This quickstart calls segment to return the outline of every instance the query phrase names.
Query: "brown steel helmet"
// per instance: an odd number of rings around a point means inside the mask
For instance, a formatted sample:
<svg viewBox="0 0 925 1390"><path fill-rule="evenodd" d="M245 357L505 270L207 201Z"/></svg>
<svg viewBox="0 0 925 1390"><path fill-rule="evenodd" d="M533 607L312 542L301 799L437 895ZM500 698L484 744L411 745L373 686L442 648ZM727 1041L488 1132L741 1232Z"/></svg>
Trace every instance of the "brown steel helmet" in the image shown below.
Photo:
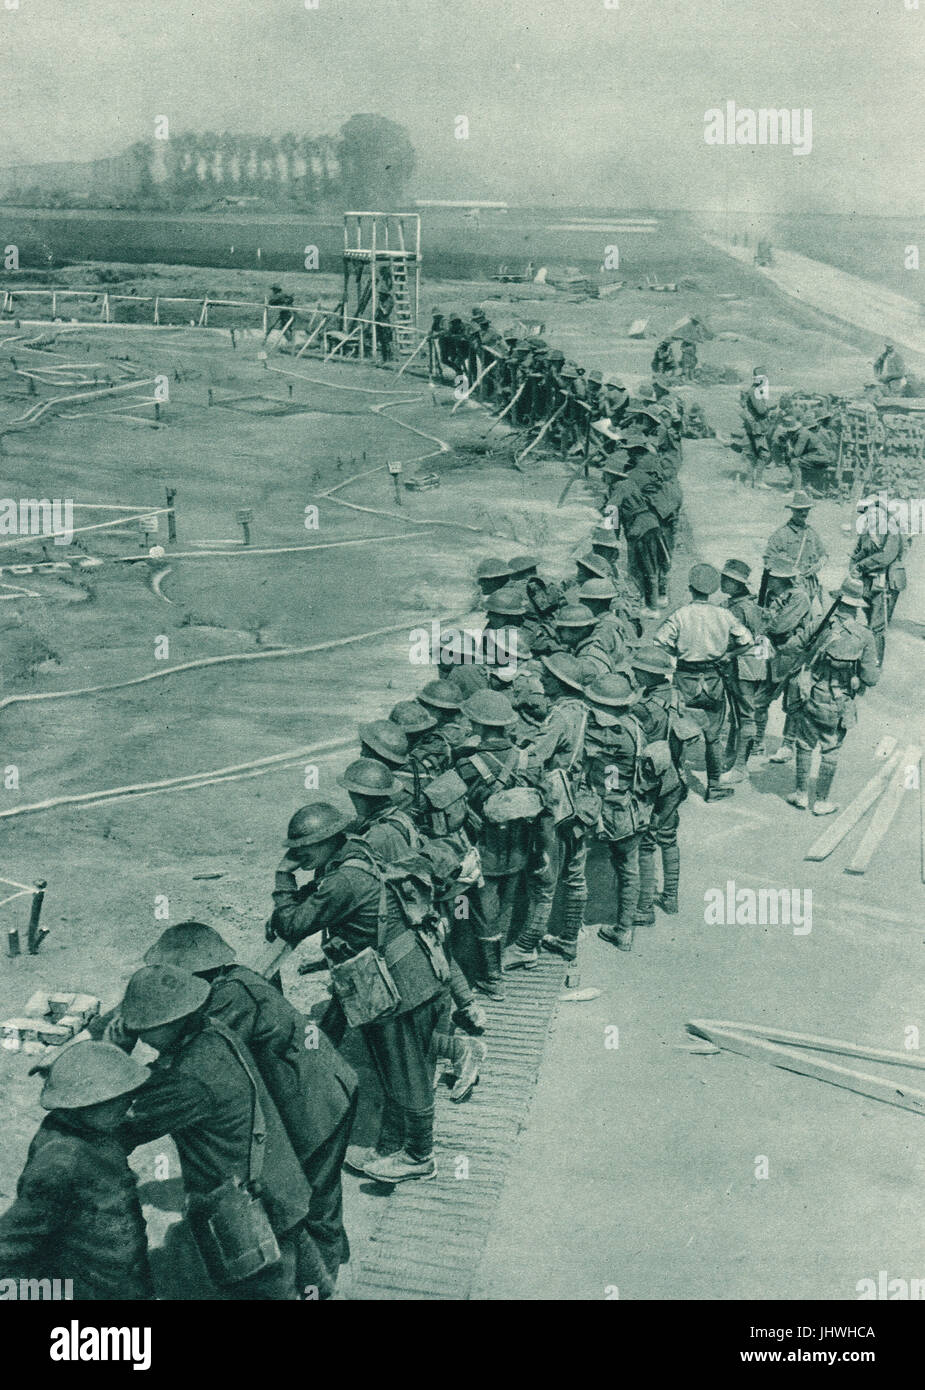
<svg viewBox="0 0 925 1390"><path fill-rule="evenodd" d="M287 839L283 842L286 848L309 846L320 843L337 835L351 823L353 817L327 802L315 802L301 808L291 817L287 830Z"/></svg>
<svg viewBox="0 0 925 1390"><path fill-rule="evenodd" d="M347 790L364 796L383 799L390 798L401 790L400 784L394 779L390 770L384 763L361 757L350 764L337 779L339 785Z"/></svg>
<svg viewBox="0 0 925 1390"><path fill-rule="evenodd" d="M389 720L378 720L359 725L359 734L362 744L393 766L399 767L407 763L409 749L407 737L404 732Z"/></svg>

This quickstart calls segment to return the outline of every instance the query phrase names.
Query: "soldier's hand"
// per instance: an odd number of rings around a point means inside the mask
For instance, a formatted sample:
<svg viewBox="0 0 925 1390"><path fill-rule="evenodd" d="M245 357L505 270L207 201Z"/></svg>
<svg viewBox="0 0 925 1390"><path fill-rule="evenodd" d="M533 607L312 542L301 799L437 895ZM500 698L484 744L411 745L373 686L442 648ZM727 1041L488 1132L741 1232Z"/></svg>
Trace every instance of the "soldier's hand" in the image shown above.
<svg viewBox="0 0 925 1390"><path fill-rule="evenodd" d="M277 939L277 933L274 926L273 918L272 917L265 923L265 937L268 942L272 942Z"/></svg>
<svg viewBox="0 0 925 1390"><path fill-rule="evenodd" d="M300 866L297 860L286 853L278 864L276 872L282 874L293 874Z"/></svg>
<svg viewBox="0 0 925 1390"><path fill-rule="evenodd" d="M125 1027L121 1014L116 1011L103 1030L101 1040L115 1045L124 1050L131 1050L136 1040L136 1035Z"/></svg>

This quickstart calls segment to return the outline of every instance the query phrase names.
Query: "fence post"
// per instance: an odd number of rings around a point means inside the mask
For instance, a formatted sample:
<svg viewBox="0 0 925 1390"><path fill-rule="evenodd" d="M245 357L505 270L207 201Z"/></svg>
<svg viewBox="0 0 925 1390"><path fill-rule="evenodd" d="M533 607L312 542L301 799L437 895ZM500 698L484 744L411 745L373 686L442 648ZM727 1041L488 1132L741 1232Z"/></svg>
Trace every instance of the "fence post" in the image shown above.
<svg viewBox="0 0 925 1390"><path fill-rule="evenodd" d="M156 295L154 305L154 317L153 321L155 326L159 325L160 322L159 317L159 296Z"/></svg>
<svg viewBox="0 0 925 1390"><path fill-rule="evenodd" d="M168 487L166 491L167 504L169 509L167 515L168 537L169 542L175 542L177 538L176 525L176 517L175 500L177 493L177 489Z"/></svg>
<svg viewBox="0 0 925 1390"><path fill-rule="evenodd" d="M39 922L47 881L40 880L35 883L35 891L32 898L30 917L28 927L28 950L31 955L37 954L40 945L45 936L49 934L48 930L40 927Z"/></svg>

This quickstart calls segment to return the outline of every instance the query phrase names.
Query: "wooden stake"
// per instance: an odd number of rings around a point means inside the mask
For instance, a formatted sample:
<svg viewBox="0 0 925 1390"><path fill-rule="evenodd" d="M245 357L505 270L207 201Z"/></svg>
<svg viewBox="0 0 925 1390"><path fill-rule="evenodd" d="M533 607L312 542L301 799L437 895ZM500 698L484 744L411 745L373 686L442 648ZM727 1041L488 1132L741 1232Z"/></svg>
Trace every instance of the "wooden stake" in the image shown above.
<svg viewBox="0 0 925 1390"><path fill-rule="evenodd" d="M830 1062L817 1061L795 1049L765 1041L755 1036L723 1029L710 1024L709 1028L697 1027L692 1030L724 1050L735 1052L755 1060L764 1061L785 1070L810 1077L925 1116L925 1092L911 1087L900 1087L895 1082L849 1069Z"/></svg>
<svg viewBox="0 0 925 1390"><path fill-rule="evenodd" d="M881 794L892 772L899 763L899 753L892 756L861 790L843 811L812 844L804 857L805 860L818 861L826 858L857 823Z"/></svg>
<svg viewBox="0 0 925 1390"><path fill-rule="evenodd" d="M45 936L49 934L48 930L40 927L39 922L47 881L39 880L35 885L35 891L32 898L30 917L28 927L28 950L31 955L37 954L40 945Z"/></svg>
<svg viewBox="0 0 925 1390"><path fill-rule="evenodd" d="M869 826L853 858L846 867L845 872L855 874L864 874L874 853L888 830L897 812L907 785L906 778L910 767L919 767L921 760L921 748L911 744L901 755L898 770L891 785L876 810Z"/></svg>
<svg viewBox="0 0 925 1390"><path fill-rule="evenodd" d="M495 359L479 374L471 386L453 407L450 413L455 414L458 409L466 402L482 381L497 364L497 359Z"/></svg>
<svg viewBox="0 0 925 1390"><path fill-rule="evenodd" d="M399 370L397 374L396 379L402 376L406 369L422 349L430 340L427 336L421 340L418 346L411 355L407 358L405 362Z"/></svg>
<svg viewBox="0 0 925 1390"><path fill-rule="evenodd" d="M528 378L521 385L506 407L502 410L488 430L483 433L482 438L487 437L501 420L505 417L517 402L528 384Z"/></svg>
<svg viewBox="0 0 925 1390"><path fill-rule="evenodd" d="M919 1070L925 1070L925 1057L912 1052L872 1048L845 1041L833 1039L761 1025L715 1020L692 1020L688 1025L688 1031L703 1035L705 1030L718 1029L757 1037L765 1041L857 1058L889 1065L900 1065Z"/></svg>
<svg viewBox="0 0 925 1390"><path fill-rule="evenodd" d="M558 408L545 422L536 437L518 457L516 462L519 463L537 446L550 427L565 409L569 403L566 399Z"/></svg>

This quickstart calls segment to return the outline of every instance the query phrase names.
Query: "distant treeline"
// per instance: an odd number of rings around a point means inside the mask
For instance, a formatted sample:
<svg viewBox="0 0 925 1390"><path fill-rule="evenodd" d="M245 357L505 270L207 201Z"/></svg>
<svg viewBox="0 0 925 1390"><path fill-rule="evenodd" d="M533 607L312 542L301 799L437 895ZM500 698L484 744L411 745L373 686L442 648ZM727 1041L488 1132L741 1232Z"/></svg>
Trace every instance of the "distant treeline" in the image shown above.
<svg viewBox="0 0 925 1390"><path fill-rule="evenodd" d="M120 156L90 162L19 166L0 170L0 194L6 202L26 207L70 207L111 206L131 209L185 211L223 205L281 212L352 208L387 210L400 207L415 167L415 153L404 127L378 115L354 115L335 136L308 137L289 133L276 137L208 132L185 132L134 144Z"/></svg>

